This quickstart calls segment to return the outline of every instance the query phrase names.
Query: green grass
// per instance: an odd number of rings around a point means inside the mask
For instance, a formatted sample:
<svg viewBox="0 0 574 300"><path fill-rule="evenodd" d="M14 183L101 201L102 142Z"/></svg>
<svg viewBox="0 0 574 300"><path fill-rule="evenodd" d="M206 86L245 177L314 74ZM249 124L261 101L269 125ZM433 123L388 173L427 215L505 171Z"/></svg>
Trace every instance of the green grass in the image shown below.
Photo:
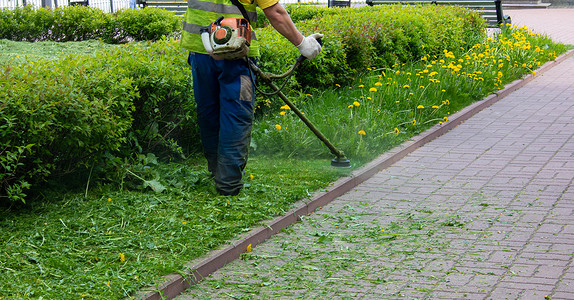
<svg viewBox="0 0 574 300"><path fill-rule="evenodd" d="M306 198L341 176L349 174L350 169L334 169L329 166L330 153L289 110L273 105L260 115L270 115L258 120L254 130L254 154L250 159L245 177L248 187L237 197L217 197L202 159L191 159L185 163L157 164L151 162L134 169L120 171L120 181L107 184L92 182L87 190L88 175L76 175L77 186L74 192L63 186L48 186L37 200L21 207L3 208L0 214L0 299L44 298L53 299L119 299L133 294L143 287L156 283L166 274L181 271L184 264L269 219L284 214L298 200ZM553 45L549 39L515 29L499 39L485 42L469 51L452 50L439 57L427 57L426 61L384 69L372 68L369 73L346 86L327 88L312 95L302 94L301 108L332 142L346 153L356 167L439 122L447 122L449 115L501 87L506 83L532 71L565 50L564 45ZM30 44L1 41L0 53L8 53L11 60L56 56L67 51L83 51L88 54L103 46L97 42L81 44L66 43L65 50L55 43L45 45L49 50L34 52ZM364 238L386 241L395 239L387 233L405 234L399 229L412 223L385 229L386 235L379 231L365 231ZM455 218L439 226L461 227L464 221ZM316 239L328 244L332 237L317 232ZM153 192L149 186L165 188L162 193Z"/></svg>
<svg viewBox="0 0 574 300"><path fill-rule="evenodd" d="M28 60L47 59L56 59L66 54L71 54L69 53L89 55L94 53L100 49L104 49L113 47L117 47L117 45L106 44L102 42L93 40L77 42L17 42L4 39L0 39L0 63L6 62L15 63L23 62Z"/></svg>
<svg viewBox="0 0 574 300"><path fill-rule="evenodd" d="M254 176L248 180L249 187L238 197L214 196L212 183L201 163L162 165L163 182L172 182L162 194L149 191L119 191L117 187L102 186L88 192L87 198L83 192L61 194L56 191L47 193L45 201L36 201L19 210L3 210L0 214L0 297L11 299L43 297L49 299L77 299L81 298L104 299L123 298L157 281L161 276L181 269L184 264L259 224L263 220L282 215L291 208L295 201L306 198L340 176L347 174L350 169L333 169L325 160L274 160L255 158L250 161L246 174Z"/></svg>

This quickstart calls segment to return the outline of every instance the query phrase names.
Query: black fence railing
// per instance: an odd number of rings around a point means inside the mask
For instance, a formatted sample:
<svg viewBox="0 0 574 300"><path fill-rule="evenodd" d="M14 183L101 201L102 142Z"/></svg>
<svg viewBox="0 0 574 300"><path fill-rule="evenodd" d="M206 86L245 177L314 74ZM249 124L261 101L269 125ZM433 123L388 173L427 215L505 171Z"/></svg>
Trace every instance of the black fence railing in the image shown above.
<svg viewBox="0 0 574 300"><path fill-rule="evenodd" d="M131 9L144 7L140 4L141 0L0 0L0 8L13 8L28 5L36 7L49 7L54 8L71 5L81 5L99 8L105 12L114 12L118 10L131 8ZM321 0L317 1L307 0L280 0L280 4L313 2L315 5L334 6L346 7L351 6L361 6L365 5L365 0Z"/></svg>
<svg viewBox="0 0 574 300"><path fill-rule="evenodd" d="M105 12L114 12L118 10L132 8L136 8L140 6L136 4L136 0L0 0L0 8L13 8L28 5L36 7L49 7L54 8L71 5L81 5L99 8L100 9Z"/></svg>

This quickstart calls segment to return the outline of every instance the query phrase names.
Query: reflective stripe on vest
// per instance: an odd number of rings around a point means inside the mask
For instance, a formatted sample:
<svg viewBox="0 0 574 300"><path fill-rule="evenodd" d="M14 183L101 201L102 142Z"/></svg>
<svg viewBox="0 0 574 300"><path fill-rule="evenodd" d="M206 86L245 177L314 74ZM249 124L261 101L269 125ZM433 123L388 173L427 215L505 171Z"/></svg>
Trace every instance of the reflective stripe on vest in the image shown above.
<svg viewBox="0 0 574 300"><path fill-rule="evenodd" d="M184 21L183 24L183 30L194 34L200 34L200 30L205 26L196 25L194 24L190 24ZM256 35L254 31L252 31L251 35L251 39L253 40L257 40Z"/></svg>
<svg viewBox="0 0 574 300"><path fill-rule="evenodd" d="M193 52L203 53L207 53L203 46L199 32L202 27L206 27L218 18L222 16L225 18L243 18L239 9L229 0L209 0L205 1L199 0L188 0L188 7L184 19L181 43L182 47ZM250 24L255 24L257 17L256 4L244 6L250 19ZM259 56L259 45L255 36L254 31L252 31L252 40L249 53L249 56Z"/></svg>
<svg viewBox="0 0 574 300"><path fill-rule="evenodd" d="M241 15L241 13L237 7L232 3L228 5L227 4L223 4L197 0L188 1L188 8L204 11L213 12L221 14L237 14ZM255 23L257 18L257 14L256 11L250 11L248 6L244 6L246 10L250 22Z"/></svg>

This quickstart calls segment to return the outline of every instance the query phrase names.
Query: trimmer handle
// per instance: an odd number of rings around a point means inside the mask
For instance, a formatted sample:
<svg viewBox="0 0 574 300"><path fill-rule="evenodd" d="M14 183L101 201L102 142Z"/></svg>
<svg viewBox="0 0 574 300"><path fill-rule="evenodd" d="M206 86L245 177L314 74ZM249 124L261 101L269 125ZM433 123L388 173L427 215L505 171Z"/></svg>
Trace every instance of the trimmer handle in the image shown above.
<svg viewBox="0 0 574 300"><path fill-rule="evenodd" d="M296 59L297 63L301 63L308 58L304 57L306 56L301 55ZM319 39L316 39L318 43L322 46L323 46L322 38L317 38Z"/></svg>

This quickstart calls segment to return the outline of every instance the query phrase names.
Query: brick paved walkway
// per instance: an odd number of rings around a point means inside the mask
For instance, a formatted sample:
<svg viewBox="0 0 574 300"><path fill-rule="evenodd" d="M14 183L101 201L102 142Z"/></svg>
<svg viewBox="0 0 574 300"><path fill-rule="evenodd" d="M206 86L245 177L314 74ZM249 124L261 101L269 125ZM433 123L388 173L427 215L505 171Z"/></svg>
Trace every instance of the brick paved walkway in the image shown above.
<svg viewBox="0 0 574 300"><path fill-rule="evenodd" d="M511 15L513 25L521 26L526 25L529 29L542 34L547 34L556 41L559 41L566 44L570 44L574 45L574 8L552 8L548 9L532 9L510 10L504 10L504 14Z"/></svg>
<svg viewBox="0 0 574 300"><path fill-rule="evenodd" d="M504 99L474 116L448 133L425 145L336 200L326 207L256 248L242 259L234 262L213 274L209 279L190 289L177 299L346 299L574 299L574 58L569 58ZM574 44L569 31L562 42Z"/></svg>

